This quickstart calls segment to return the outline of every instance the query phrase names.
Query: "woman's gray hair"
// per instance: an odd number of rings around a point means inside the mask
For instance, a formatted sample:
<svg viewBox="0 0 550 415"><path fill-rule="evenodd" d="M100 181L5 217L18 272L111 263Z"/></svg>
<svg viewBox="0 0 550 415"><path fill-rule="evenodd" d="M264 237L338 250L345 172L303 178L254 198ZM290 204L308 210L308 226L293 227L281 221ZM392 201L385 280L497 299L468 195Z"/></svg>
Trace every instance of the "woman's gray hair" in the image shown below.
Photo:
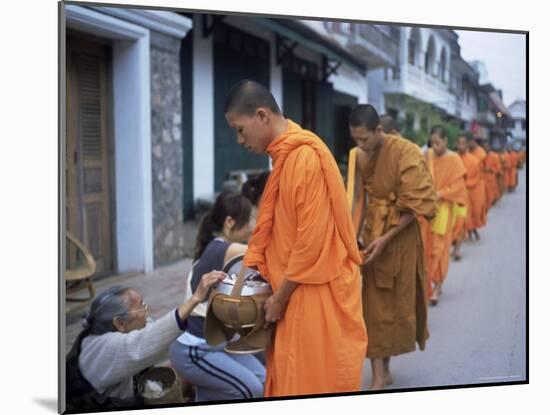
<svg viewBox="0 0 550 415"><path fill-rule="evenodd" d="M129 301L122 295L130 289L128 286L117 285L104 290L98 294L92 303L88 312L83 317L81 322L83 327L89 329L89 334L94 335L99 335L116 330L112 323L114 318L118 317L124 320L128 320Z"/></svg>

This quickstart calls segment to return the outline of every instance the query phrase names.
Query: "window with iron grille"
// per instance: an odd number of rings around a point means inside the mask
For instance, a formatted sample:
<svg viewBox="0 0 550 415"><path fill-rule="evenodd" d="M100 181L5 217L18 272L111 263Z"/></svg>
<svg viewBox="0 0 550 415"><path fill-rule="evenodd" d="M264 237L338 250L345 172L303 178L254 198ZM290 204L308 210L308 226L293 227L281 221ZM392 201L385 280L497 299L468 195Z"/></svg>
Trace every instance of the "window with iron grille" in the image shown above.
<svg viewBox="0 0 550 415"><path fill-rule="evenodd" d="M416 43L414 39L409 39L408 42L408 63L412 65L415 65L416 45Z"/></svg>
<svg viewBox="0 0 550 415"><path fill-rule="evenodd" d="M214 42L223 45L229 49L258 59L261 61L265 62L269 61L269 43L245 32L225 24L217 24L214 30Z"/></svg>

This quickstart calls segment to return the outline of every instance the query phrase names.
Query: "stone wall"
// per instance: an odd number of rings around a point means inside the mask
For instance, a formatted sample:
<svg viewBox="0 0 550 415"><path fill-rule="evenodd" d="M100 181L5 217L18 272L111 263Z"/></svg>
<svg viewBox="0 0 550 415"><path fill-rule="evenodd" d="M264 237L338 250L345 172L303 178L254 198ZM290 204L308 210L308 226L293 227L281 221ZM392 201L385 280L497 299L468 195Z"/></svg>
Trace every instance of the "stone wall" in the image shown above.
<svg viewBox="0 0 550 415"><path fill-rule="evenodd" d="M182 115L180 64L179 60L180 40L157 33L151 32L151 54L152 144L152 182L153 202L154 258L155 267L175 261L182 258L184 254L183 217L183 166L182 127L181 123Z"/></svg>

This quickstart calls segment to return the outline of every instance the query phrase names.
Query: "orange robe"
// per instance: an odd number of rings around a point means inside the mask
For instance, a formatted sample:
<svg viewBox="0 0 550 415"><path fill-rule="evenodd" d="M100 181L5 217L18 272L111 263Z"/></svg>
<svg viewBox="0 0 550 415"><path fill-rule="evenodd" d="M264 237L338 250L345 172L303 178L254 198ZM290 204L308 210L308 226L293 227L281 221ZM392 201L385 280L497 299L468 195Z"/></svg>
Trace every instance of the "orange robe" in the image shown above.
<svg viewBox="0 0 550 415"><path fill-rule="evenodd" d="M466 188L468 192L468 197L466 205L467 209L467 214L466 219L460 216L456 217L455 226L452 239L454 241L462 241L467 230L471 229L472 218L471 199L471 191L477 187L479 182L481 179L481 171L480 171L478 159L470 153L466 152L467 153L459 155L466 171L465 182Z"/></svg>
<svg viewBox="0 0 550 415"><path fill-rule="evenodd" d="M517 175L518 157L518 153L514 151L510 151L512 152L509 152L510 162L510 189L514 190L517 186Z"/></svg>
<svg viewBox="0 0 550 415"><path fill-rule="evenodd" d="M505 171L506 159L503 153L498 153L500 165L501 167L500 172L497 177L497 181L499 188L500 199L505 194L506 190L506 169Z"/></svg>
<svg viewBox="0 0 550 415"><path fill-rule="evenodd" d="M471 152L479 161L479 166L481 173L481 179L475 188L470 190L470 198L472 214L471 219L470 226L468 230L479 229L485 226L487 221L487 211L488 209L486 195L486 180L483 171L485 163L486 153L482 147L479 146Z"/></svg>
<svg viewBox="0 0 550 415"><path fill-rule="evenodd" d="M273 344L267 350L267 376L265 386L265 397L356 391L360 390L362 369L367 348L367 335L362 313L360 272L358 266L361 261L342 178L333 156L319 137L289 120L287 132L273 139L266 150L273 160L273 169L268 180L259 208L256 228L250 240L244 263L248 266L257 268L269 281L275 293L285 279L299 284L290 297L283 318L277 322Z"/></svg>
<svg viewBox="0 0 550 415"><path fill-rule="evenodd" d="M518 154L518 169L523 169L526 159L526 153L524 150L520 150L520 151Z"/></svg>
<svg viewBox="0 0 550 415"><path fill-rule="evenodd" d="M500 197L500 191L498 183L497 178L500 173L501 169L500 160L498 154L490 150L486 158L485 162L486 182L486 194L487 206L492 206Z"/></svg>
<svg viewBox="0 0 550 415"><path fill-rule="evenodd" d="M354 186L349 182L353 175L348 175L348 194L357 188L359 200L366 195L367 202L364 228L361 234L365 246L382 236L391 228L398 225L402 212L412 212L417 219L407 226L389 242L380 256L371 263L362 267L363 283L362 288L364 315L369 335L368 358L383 358L414 351L417 343L420 349L424 350L428 335L427 318L426 269L422 238L417 220L424 216L431 218L435 213L435 193L432 180L418 146L408 140L392 135L385 135L384 141L376 159L370 160L361 149L353 149L350 155L350 166L354 160L353 152L363 160L357 170L357 182L365 186Z"/></svg>
<svg viewBox="0 0 550 415"><path fill-rule="evenodd" d="M440 199L437 203L437 216L430 222L427 235L428 280L438 284L444 281L448 272L449 262L449 251L452 240L453 220L453 203L464 206L469 202L464 178L467 172L461 159L455 152L449 151L441 157L436 157L431 149L426 154L428 165L432 174L436 191L440 194Z"/></svg>
<svg viewBox="0 0 550 415"><path fill-rule="evenodd" d="M506 190L510 190L512 182L511 177L512 160L509 152L505 151L504 151L502 155L504 174L504 185Z"/></svg>

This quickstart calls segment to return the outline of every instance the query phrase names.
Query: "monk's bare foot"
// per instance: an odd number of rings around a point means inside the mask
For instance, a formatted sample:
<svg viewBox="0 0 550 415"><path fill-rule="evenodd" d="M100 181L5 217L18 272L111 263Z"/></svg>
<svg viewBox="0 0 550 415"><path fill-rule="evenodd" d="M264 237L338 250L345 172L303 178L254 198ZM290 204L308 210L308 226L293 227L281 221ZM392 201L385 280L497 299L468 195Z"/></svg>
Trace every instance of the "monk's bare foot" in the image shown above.
<svg viewBox="0 0 550 415"><path fill-rule="evenodd" d="M389 386L393 384L393 378L390 372L389 371L384 373L384 382L385 386Z"/></svg>
<svg viewBox="0 0 550 415"><path fill-rule="evenodd" d="M432 294L429 299L430 305L433 306L437 305L439 300L439 297L441 293L441 287L439 286L437 286L433 288Z"/></svg>
<svg viewBox="0 0 550 415"><path fill-rule="evenodd" d="M478 232L475 230L474 229L474 234L476 241L479 241L480 240L480 236Z"/></svg>
<svg viewBox="0 0 550 415"><path fill-rule="evenodd" d="M372 382L368 389L369 391L384 390L384 383L380 382Z"/></svg>

